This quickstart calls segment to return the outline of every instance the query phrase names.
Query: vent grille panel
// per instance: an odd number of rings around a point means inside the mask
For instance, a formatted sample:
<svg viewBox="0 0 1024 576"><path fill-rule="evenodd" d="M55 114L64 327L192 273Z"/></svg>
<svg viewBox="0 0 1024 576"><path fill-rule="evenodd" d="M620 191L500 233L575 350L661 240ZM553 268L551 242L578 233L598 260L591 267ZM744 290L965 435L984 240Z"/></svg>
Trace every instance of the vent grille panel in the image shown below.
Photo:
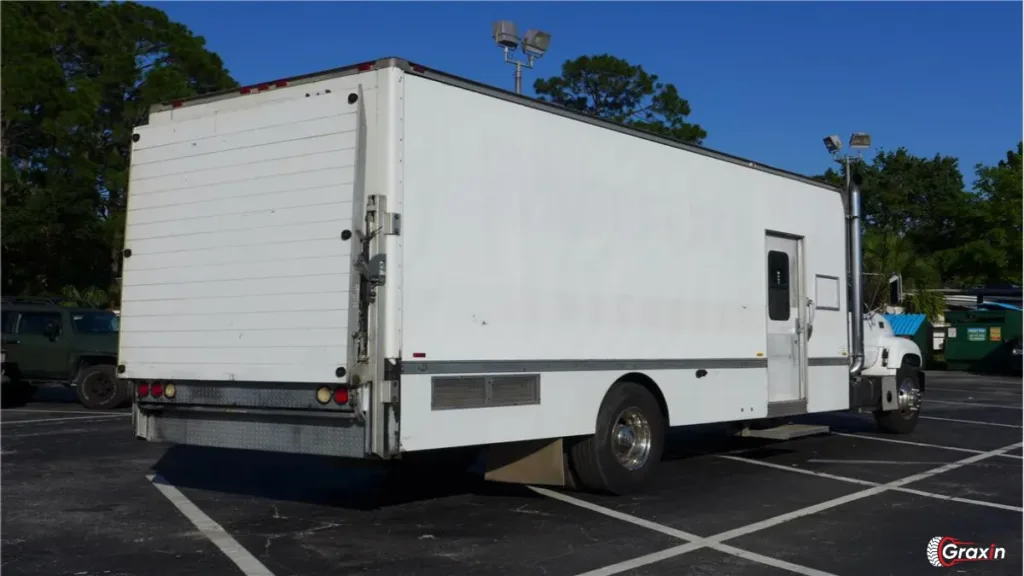
<svg viewBox="0 0 1024 576"><path fill-rule="evenodd" d="M433 377L431 381L432 388L431 403L431 410L443 410L536 405L540 403L540 378L539 374L525 375L516 374L504 376L477 376Z"/></svg>

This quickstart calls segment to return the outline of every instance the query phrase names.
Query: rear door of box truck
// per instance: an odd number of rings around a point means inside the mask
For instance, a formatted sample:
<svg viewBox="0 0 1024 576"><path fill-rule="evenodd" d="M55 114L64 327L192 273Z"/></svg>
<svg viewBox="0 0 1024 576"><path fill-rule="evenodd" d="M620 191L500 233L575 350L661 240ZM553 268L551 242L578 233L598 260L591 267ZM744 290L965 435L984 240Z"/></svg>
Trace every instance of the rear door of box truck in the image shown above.
<svg viewBox="0 0 1024 576"><path fill-rule="evenodd" d="M226 447L357 456L365 454L364 428L341 389L349 382L352 328L358 320L358 275L353 273L353 259L361 244L350 235L362 217L361 167L367 110L350 95L372 93L373 73L292 87L279 87L153 112L148 125L137 128L133 137L123 265L119 372L136 390L136 435L153 440ZM332 398L322 403L325 386Z"/></svg>

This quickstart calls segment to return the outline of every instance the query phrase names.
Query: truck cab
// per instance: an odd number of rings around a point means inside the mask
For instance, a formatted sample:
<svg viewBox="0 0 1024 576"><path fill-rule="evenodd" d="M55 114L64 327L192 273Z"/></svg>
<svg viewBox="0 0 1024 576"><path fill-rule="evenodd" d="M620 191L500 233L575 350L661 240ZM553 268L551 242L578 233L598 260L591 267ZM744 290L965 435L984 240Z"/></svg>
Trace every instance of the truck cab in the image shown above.
<svg viewBox="0 0 1024 576"><path fill-rule="evenodd" d="M911 340L899 337L895 335L891 325L881 313L873 312L865 315L864 324L864 370L860 373L864 376L875 377L896 376L898 370L905 366L917 368L921 368L923 355L918 345Z"/></svg>

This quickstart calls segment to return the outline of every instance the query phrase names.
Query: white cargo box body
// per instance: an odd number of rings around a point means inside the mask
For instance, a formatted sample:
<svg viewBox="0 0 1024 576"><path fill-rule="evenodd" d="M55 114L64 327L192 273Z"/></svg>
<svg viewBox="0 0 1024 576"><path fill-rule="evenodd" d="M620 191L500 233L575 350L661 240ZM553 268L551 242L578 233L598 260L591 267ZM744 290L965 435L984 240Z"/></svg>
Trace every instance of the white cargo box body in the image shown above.
<svg viewBox="0 0 1024 576"><path fill-rule="evenodd" d="M390 59L366 71L337 74L243 96L211 98L153 113L133 151L122 310L121 362L125 378L174 381L190 392L193 406L247 406L207 425L208 411L173 410L174 401L140 402L138 433L143 437L200 444L346 455L376 454L590 434L604 393L625 374L656 385L672 426L844 409L849 406L845 216L841 194L816 182L699 148L683 146ZM353 352L353 335L360 330L359 272L353 266L375 197L381 201L373 247L382 274L369 308L368 361ZM330 425L296 423L273 410L302 408L311 418L327 411L312 399L322 384L350 386L363 417L347 423L341 443Z"/></svg>

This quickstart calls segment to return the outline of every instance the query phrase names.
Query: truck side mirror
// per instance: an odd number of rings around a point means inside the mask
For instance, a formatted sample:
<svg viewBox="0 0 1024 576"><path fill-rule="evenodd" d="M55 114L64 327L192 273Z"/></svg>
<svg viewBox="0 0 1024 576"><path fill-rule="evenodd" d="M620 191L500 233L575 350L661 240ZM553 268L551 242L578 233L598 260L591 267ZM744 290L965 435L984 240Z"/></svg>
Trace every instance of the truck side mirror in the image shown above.
<svg viewBox="0 0 1024 576"><path fill-rule="evenodd" d="M903 301L902 278L899 274L892 276L889 280L889 306L900 306Z"/></svg>

